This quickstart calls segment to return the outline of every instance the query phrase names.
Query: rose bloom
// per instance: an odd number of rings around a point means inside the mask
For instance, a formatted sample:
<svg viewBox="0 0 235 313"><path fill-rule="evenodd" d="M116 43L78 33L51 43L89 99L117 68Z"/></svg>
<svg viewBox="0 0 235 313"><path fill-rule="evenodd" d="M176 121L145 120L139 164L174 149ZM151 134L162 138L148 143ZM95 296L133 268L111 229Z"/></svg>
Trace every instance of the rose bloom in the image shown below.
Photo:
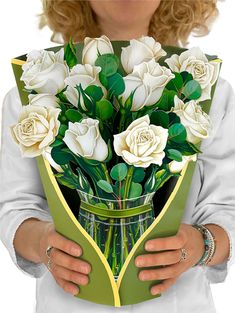
<svg viewBox="0 0 235 313"><path fill-rule="evenodd" d="M62 47L56 54L52 51L41 50L41 51L34 50L27 55L27 59L26 63L22 65L23 73L21 79L25 84L25 88L27 89L36 91L38 93L47 93L53 95L55 95L64 89L65 85L64 80L69 74L69 69L64 59L64 50Z"/></svg>
<svg viewBox="0 0 235 313"><path fill-rule="evenodd" d="M127 75L124 79L125 85L125 89L122 95L122 102L124 103L131 93L131 92L135 90L131 111L137 111L141 109L145 106L150 106L156 103L161 97L164 89L168 82L175 77L170 70L163 66L161 66L152 59L151 61L145 62L135 66L132 74Z"/></svg>
<svg viewBox="0 0 235 313"><path fill-rule="evenodd" d="M56 96L48 94L31 94L28 96L29 100L29 105L32 105L44 107L55 107L53 108L59 107L59 100Z"/></svg>
<svg viewBox="0 0 235 313"><path fill-rule="evenodd" d="M99 72L101 71L101 67L95 66L89 65L91 64L87 64L83 65L79 64L74 66L71 70L69 75L65 80L66 85L69 85L64 93L70 103L74 105L76 107L78 107L79 95L78 91L75 87L80 84L83 89L91 85L95 85L101 87L104 95L108 94L107 93L106 89L102 85L99 80ZM83 110L85 111L87 110L84 103L82 96L80 98L80 104Z"/></svg>
<svg viewBox="0 0 235 313"><path fill-rule="evenodd" d="M121 62L124 69L128 74L132 72L134 68L134 66L140 64L144 62L147 62L153 59L157 61L162 57L166 55L166 53L162 48L160 43L156 41L153 37L145 36L143 36L138 39L134 39L130 40L130 45L126 47L122 47L121 58Z"/></svg>
<svg viewBox="0 0 235 313"><path fill-rule="evenodd" d="M21 114L19 118L19 122L15 125L11 126L11 130L13 138L17 144L19 144L23 157L35 157L40 155L48 148L50 144L54 142L56 136L57 136L60 124L58 117L61 110L54 108L48 108L37 106L32 105L24 106Z"/></svg>
<svg viewBox="0 0 235 313"><path fill-rule="evenodd" d="M84 42L84 47L82 53L82 63L85 64L95 65L95 62L98 56L98 51L101 55L109 53L114 53L114 51L111 43L108 37L104 35L100 36L102 37L95 38L85 37Z"/></svg>
<svg viewBox="0 0 235 313"><path fill-rule="evenodd" d="M174 102L174 107L170 110L179 116L181 123L185 126L187 134L187 141L192 142L190 143L196 144L204 138L208 138L211 130L212 126L210 118L194 100L185 103L176 96L175 95Z"/></svg>
<svg viewBox="0 0 235 313"><path fill-rule="evenodd" d="M180 173L186 165L187 164L189 163L187 162L194 161L194 163L197 159L197 154L192 154L194 155L186 156L182 156L182 161L180 162L174 160L170 162L168 166L169 166L169 169L171 173Z"/></svg>
<svg viewBox="0 0 235 313"><path fill-rule="evenodd" d="M198 101L203 101L211 98L211 88L215 83L217 79L219 74L220 64L220 60L215 60L209 61L203 52L197 47L188 50L184 52L180 55L173 55L169 58L165 60L165 61L173 72L181 72L186 71L192 74L193 78L199 83L202 89L202 94Z"/></svg>
<svg viewBox="0 0 235 313"><path fill-rule="evenodd" d="M150 120L148 115L146 115L132 122L125 131L119 134L114 135L114 149L117 155L121 156L129 165L133 165L137 167L143 167L145 168L152 164L162 165L162 161L165 156L165 152L163 150L165 149L168 137L168 130L160 126L151 125Z"/></svg>
<svg viewBox="0 0 235 313"><path fill-rule="evenodd" d="M65 135L63 140L71 151L75 154L81 156L85 158L99 161L103 161L107 158L108 154L108 147L107 145L101 136L99 129L99 121L95 119L89 118L85 118L81 122L77 122L73 123L69 122L69 128L66 130Z"/></svg>

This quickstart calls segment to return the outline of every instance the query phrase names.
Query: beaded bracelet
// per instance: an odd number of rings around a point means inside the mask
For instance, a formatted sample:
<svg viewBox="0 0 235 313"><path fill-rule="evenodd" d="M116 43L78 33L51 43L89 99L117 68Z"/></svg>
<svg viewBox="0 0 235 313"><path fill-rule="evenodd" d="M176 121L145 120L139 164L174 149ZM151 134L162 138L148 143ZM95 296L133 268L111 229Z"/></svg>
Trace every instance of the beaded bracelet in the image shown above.
<svg viewBox="0 0 235 313"><path fill-rule="evenodd" d="M199 230L203 237L204 241L205 249L204 253L201 258L194 266L199 265L206 265L210 262L213 257L215 253L216 247L216 241L214 236L210 230L206 227L203 225L194 224L193 227Z"/></svg>

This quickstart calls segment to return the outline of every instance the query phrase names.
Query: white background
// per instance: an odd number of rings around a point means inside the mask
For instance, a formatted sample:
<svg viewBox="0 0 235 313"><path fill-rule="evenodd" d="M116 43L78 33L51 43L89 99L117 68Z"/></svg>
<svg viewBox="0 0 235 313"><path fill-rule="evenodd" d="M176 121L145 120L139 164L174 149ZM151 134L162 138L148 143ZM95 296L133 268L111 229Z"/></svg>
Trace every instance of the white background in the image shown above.
<svg viewBox="0 0 235 313"><path fill-rule="evenodd" d="M43 30L39 31L37 25L37 14L41 12L41 5L40 0L10 0L1 2L0 21L1 42L0 57L0 103L2 103L3 98L7 91L15 85L13 74L10 63L11 58L24 54L33 49L41 49L56 45L50 41L51 32L47 28ZM0 241L0 311L5 313L18 312L30 313L34 312L35 300L35 280L19 271L12 262L7 251ZM212 32L206 38L191 38L189 47L199 45L203 51L209 54L217 54L223 61L221 76L225 78L235 87L234 70L234 42L235 20L234 14L235 10L235 0L227 0L219 4L220 16L213 28ZM235 267L234 265L230 271L225 283L212 285L212 290L216 307L218 313L234 313Z"/></svg>

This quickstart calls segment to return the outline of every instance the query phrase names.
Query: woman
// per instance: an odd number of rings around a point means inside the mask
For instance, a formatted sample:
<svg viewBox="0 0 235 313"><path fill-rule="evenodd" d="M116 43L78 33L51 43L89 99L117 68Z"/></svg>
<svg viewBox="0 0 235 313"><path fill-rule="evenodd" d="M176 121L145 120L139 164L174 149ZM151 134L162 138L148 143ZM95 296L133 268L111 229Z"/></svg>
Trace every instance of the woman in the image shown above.
<svg viewBox="0 0 235 313"><path fill-rule="evenodd" d="M41 185L35 159L22 159L17 146L13 143L9 133L9 126L16 122L21 106L16 87L12 89L5 98L3 109L3 130L1 172L0 238L8 249L14 263L24 272L29 274L37 279L37 313L84 312L113 312L117 310L125 312L157 312L186 313L190 311L215 312L208 283L224 282L228 269L234 260L231 249L235 249L235 231L233 226L235 222L235 203L233 178L235 174L235 147L233 136L235 129L235 96L229 84L220 78L217 86L210 113L214 128L212 136L202 142L201 148L203 152L199 157L185 210L183 222L176 236L152 240L145 244L146 254L136 258L136 264L140 269L139 279L144 280L152 280L163 279L162 283L152 287L152 294L162 293L162 297L138 304L117 308L99 305L70 296L79 292L79 285L86 285L89 281L90 264L78 259L82 254L82 247L58 234L55 230ZM206 33L208 22L217 15L216 0L177 1L173 0L133 1L72 1L44 0L44 20L55 33L60 33L65 42L72 36L75 41L82 41L86 36L95 37L105 33L111 40L127 40L145 35L153 36L163 44L178 45L186 45L189 34L193 31ZM196 223L204 225L216 239L216 249L212 259L206 266L196 265L204 253L205 248L202 233L191 225ZM164 264L162 268L156 270L147 268ZM51 267L47 270L49 256Z"/></svg>

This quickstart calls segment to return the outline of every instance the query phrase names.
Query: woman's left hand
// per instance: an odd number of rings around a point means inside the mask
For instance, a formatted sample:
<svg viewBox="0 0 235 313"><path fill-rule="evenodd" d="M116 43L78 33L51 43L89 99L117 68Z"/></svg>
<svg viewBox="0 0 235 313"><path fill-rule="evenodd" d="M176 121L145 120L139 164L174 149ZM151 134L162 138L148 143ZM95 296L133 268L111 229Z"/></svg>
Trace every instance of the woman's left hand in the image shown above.
<svg viewBox="0 0 235 313"><path fill-rule="evenodd" d="M158 266L163 266L165 267L154 269L145 269L140 271L139 276L139 280L146 281L163 280L162 282L152 287L150 292L154 295L165 292L170 287L174 284L179 276L197 263L203 255L204 249L204 242L202 236L199 231L189 224L181 224L178 233L174 236L149 240L145 244L145 250L153 253L138 256L135 260L136 267L145 267L143 268ZM184 248L187 252L187 256L185 260L181 260L182 253L180 249Z"/></svg>

